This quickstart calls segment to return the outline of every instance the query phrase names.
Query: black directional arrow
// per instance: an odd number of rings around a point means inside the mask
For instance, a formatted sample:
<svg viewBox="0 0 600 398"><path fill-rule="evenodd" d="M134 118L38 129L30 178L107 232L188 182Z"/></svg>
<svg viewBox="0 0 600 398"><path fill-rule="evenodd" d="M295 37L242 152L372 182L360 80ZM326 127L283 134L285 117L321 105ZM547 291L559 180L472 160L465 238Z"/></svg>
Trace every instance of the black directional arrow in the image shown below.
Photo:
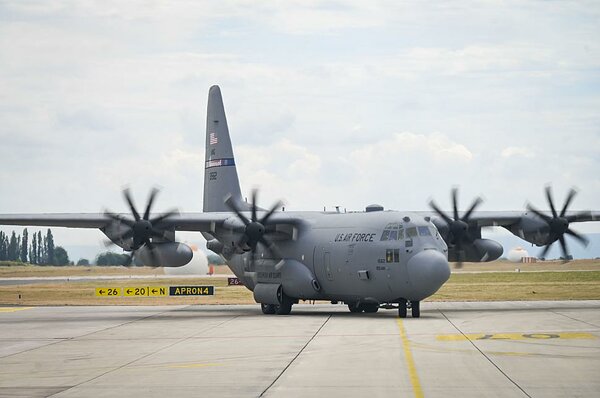
<svg viewBox="0 0 600 398"><path fill-rule="evenodd" d="M100 289L99 292L102 296L104 294L104 290Z"/></svg>
<svg viewBox="0 0 600 398"><path fill-rule="evenodd" d="M127 289L127 293L129 294L133 291L131 289Z"/></svg>
<svg viewBox="0 0 600 398"><path fill-rule="evenodd" d="M156 294L155 293L158 291L156 289L152 289L152 293Z"/></svg>

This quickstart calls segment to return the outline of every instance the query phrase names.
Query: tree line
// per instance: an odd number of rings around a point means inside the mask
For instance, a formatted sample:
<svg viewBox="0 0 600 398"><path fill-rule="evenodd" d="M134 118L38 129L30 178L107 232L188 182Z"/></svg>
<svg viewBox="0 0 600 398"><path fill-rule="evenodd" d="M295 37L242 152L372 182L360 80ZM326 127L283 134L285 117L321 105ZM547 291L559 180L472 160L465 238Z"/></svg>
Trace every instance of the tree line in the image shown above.
<svg viewBox="0 0 600 398"><path fill-rule="evenodd" d="M68 254L64 248L55 244L51 229L48 229L44 237L40 231L34 232L30 244L28 229L23 229L23 235L16 235L15 231L9 236L0 230L0 261L14 261L33 264L44 265L68 265L71 263L69 259Z"/></svg>

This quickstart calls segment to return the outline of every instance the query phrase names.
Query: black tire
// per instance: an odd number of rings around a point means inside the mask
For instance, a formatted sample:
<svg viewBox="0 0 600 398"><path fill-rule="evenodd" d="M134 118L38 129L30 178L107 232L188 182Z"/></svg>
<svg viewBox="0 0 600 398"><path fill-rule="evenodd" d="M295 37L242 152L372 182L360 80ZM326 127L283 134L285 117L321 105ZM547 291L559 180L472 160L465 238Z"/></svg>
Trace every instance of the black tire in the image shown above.
<svg viewBox="0 0 600 398"><path fill-rule="evenodd" d="M363 310L361 306L360 306L356 303L348 303L348 307L351 313L361 313Z"/></svg>
<svg viewBox="0 0 600 398"><path fill-rule="evenodd" d="M378 312L379 306L378 304L361 304L360 306L362 307L364 312L367 313L374 313Z"/></svg>
<svg viewBox="0 0 600 398"><path fill-rule="evenodd" d="M263 313L268 315L275 314L276 310L275 305L271 304L267 304L261 303L261 309Z"/></svg>
<svg viewBox="0 0 600 398"><path fill-rule="evenodd" d="M419 318L420 316L420 301L414 301L410 303L412 304L411 305L412 317L415 318Z"/></svg>
<svg viewBox="0 0 600 398"><path fill-rule="evenodd" d="M399 302L398 313L399 318L406 318L407 316L407 302L405 299L401 299Z"/></svg>
<svg viewBox="0 0 600 398"><path fill-rule="evenodd" d="M277 305L275 305L275 313L278 315L289 315L291 312L293 303L292 299L291 299L285 295L283 295L281 304Z"/></svg>

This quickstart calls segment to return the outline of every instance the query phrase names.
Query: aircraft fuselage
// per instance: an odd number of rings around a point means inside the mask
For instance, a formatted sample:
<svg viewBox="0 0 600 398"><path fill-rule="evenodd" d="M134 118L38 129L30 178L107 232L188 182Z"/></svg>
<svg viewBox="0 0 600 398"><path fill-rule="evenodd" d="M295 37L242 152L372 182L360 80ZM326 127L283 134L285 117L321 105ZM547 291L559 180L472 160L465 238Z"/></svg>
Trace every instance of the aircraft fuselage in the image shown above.
<svg viewBox="0 0 600 398"><path fill-rule="evenodd" d="M448 248L432 222L416 214L391 211L352 213L301 212L284 212L297 219L301 218L306 221L296 229L294 239L283 239L276 243L284 261L300 263L310 270L316 282L304 297L294 298L355 302L380 303L396 302L400 299L419 301L435 293L449 277L450 273L447 258ZM286 294L286 274L280 270L281 265L277 259L270 260L271 254L265 249L256 251L255 269L250 269L252 254L231 252L226 256L233 271L251 291L257 283L281 283ZM231 246L239 239L239 235L234 230L216 238Z"/></svg>

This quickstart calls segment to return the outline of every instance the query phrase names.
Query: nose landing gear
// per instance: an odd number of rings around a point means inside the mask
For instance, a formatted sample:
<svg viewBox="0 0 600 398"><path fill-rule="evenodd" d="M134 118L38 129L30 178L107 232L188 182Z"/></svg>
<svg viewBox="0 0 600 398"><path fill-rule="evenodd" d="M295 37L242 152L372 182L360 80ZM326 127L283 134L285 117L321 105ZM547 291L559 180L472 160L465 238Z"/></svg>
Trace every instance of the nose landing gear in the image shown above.
<svg viewBox="0 0 600 398"><path fill-rule="evenodd" d="M407 309L410 308L413 318L420 318L420 301L409 301L405 299L400 299L399 304L398 310L398 314L399 318L407 318Z"/></svg>

